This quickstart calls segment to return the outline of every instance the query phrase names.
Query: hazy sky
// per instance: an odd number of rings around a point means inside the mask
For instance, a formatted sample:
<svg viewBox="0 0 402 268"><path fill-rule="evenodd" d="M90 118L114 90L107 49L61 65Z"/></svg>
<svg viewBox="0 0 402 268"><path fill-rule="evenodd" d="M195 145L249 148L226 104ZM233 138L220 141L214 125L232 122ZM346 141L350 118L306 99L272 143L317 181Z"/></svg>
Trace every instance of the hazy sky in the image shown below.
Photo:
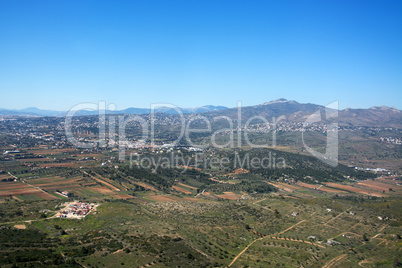
<svg viewBox="0 0 402 268"><path fill-rule="evenodd" d="M281 97L302 102L326 104L339 99L341 108L352 107L366 108L377 105L388 105L402 109L402 0L361 1L351 0L283 1L185 0L143 1L37 0L22 1L14 0L0 0L0 108L24 108L33 106L44 109L66 110L79 103L104 101L116 104L117 109L132 107L149 107L150 103L165 102L184 107L192 107L210 104L234 107L239 99L245 105L255 105Z"/></svg>

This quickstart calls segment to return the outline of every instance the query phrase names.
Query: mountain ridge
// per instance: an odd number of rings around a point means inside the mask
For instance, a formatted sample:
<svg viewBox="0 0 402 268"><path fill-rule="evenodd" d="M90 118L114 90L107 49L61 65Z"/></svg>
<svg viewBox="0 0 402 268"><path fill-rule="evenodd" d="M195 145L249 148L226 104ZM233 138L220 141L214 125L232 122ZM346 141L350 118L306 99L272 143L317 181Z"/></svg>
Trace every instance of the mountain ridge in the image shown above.
<svg viewBox="0 0 402 268"><path fill-rule="evenodd" d="M55 116L55 117L67 115L68 111L44 110L34 107L30 107L22 109L8 109L0 108L0 115L6 115L29 116ZM202 113L212 111L216 111L225 109L229 108L224 106L205 105L200 107L190 108L186 108L176 107L179 109L185 114L192 113ZM147 114L151 112L151 108L142 108L130 107L125 109L113 111L106 110L106 114ZM175 109L169 107L162 106L155 108L155 112L161 112L169 114L178 113ZM89 115L97 115L99 111L81 110L77 111L76 115L82 116Z"/></svg>
<svg viewBox="0 0 402 268"><path fill-rule="evenodd" d="M382 106L375 106L365 109L347 108L343 110L338 110L337 118L326 119L326 113L328 110L325 106L311 103L300 103L296 101L282 98L252 106L245 106L240 109L243 121L245 122L249 119L255 117L262 117L266 118L270 121L279 119L290 122L305 122L313 114L319 112L318 122L327 123L335 122L342 126L371 126L402 128L402 111L394 107ZM223 106L206 105L194 108L176 108L162 106L155 108L154 112L169 114L173 115L178 113L178 109L184 114L202 114L210 117L225 116L235 120L238 118L238 107L230 108ZM43 110L33 107L19 110L12 110L0 109L0 115L11 116L57 116L55 117L65 116L67 112ZM126 109L114 111L106 111L106 114L149 114L152 109L131 107ZM98 111L81 110L76 112L74 116L98 115Z"/></svg>

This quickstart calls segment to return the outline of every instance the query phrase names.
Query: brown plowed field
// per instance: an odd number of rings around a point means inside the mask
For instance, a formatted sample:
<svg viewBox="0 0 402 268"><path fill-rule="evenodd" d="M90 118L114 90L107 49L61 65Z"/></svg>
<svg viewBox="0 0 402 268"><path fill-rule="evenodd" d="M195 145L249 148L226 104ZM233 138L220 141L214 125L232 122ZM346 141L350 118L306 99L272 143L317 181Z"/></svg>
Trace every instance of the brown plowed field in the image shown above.
<svg viewBox="0 0 402 268"><path fill-rule="evenodd" d="M225 199L232 200L236 200L240 198L242 196L237 194L236 194L232 192L224 192L224 194L222 195L216 195L219 197Z"/></svg>
<svg viewBox="0 0 402 268"><path fill-rule="evenodd" d="M134 198L133 196L121 194L120 194L113 195L113 198L120 199L130 199Z"/></svg>
<svg viewBox="0 0 402 268"><path fill-rule="evenodd" d="M217 199L217 197L211 193L209 192L205 192L203 193L202 194L202 195L208 197L212 198Z"/></svg>
<svg viewBox="0 0 402 268"><path fill-rule="evenodd" d="M177 191L187 194L192 194L190 191L178 186L173 186L171 187Z"/></svg>
<svg viewBox="0 0 402 268"><path fill-rule="evenodd" d="M27 187L27 188L16 189L12 190L0 191L0 196L18 195L24 195L31 194L44 193L37 189L31 187Z"/></svg>
<svg viewBox="0 0 402 268"><path fill-rule="evenodd" d="M0 184L0 192L2 191L11 190L18 189L27 188L31 188L26 185L22 183L18 184L20 185L4 185Z"/></svg>
<svg viewBox="0 0 402 268"><path fill-rule="evenodd" d="M179 185L189 188L196 190L199 188L191 186L181 183L178 183Z"/></svg>
<svg viewBox="0 0 402 268"><path fill-rule="evenodd" d="M363 189L356 187L348 185L344 185L336 183L329 182L324 184L328 185L328 186L340 189L361 194L371 195L379 197L384 197L389 196L375 191Z"/></svg>
<svg viewBox="0 0 402 268"><path fill-rule="evenodd" d="M401 186L393 185L387 183L370 180L368 180L360 182L357 184L371 188L374 190L381 191L381 192L384 191L388 192L390 188L391 188L396 191L401 191L402 189L402 187Z"/></svg>
<svg viewBox="0 0 402 268"><path fill-rule="evenodd" d="M108 195L113 194L115 194L115 192L104 186L95 186L97 187L92 187L91 190L94 190L102 194Z"/></svg>
<svg viewBox="0 0 402 268"><path fill-rule="evenodd" d="M139 182L131 182L137 185L141 186L152 191L158 191L157 189L152 186L149 185L145 183Z"/></svg>

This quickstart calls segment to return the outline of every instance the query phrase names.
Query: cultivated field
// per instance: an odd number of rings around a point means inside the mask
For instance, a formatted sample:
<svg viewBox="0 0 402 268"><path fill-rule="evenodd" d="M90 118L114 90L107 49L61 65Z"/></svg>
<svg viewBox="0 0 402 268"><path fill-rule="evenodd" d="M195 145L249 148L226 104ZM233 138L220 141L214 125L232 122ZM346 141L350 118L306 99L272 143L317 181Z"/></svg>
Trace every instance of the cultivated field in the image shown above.
<svg viewBox="0 0 402 268"><path fill-rule="evenodd" d="M333 188L341 189L349 192L368 195L379 197L385 197L389 195L385 194L384 194L379 191L375 191L366 189L360 188L356 186L347 185L336 183L329 182L324 184Z"/></svg>

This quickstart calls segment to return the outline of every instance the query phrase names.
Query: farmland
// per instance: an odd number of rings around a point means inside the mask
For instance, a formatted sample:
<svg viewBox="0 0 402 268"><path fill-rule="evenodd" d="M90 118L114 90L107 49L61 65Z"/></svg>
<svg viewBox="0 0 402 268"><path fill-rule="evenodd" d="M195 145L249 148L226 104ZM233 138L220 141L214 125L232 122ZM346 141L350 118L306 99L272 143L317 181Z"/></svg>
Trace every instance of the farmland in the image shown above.
<svg viewBox="0 0 402 268"><path fill-rule="evenodd" d="M28 264L98 267L142 266L167 267L177 266L190 267L334 267L338 266L357 267L391 267L400 256L401 230L401 178L397 176L385 176L356 171L342 166L335 169L323 166L311 159L287 153L290 168L281 170L263 170L256 168L224 170L211 168L206 169L181 167L145 169L117 161L116 153L108 150L93 152L74 150L49 150L41 148L26 151L40 157L41 161L29 161L36 158L26 158L17 165L9 166L0 176L0 237L4 237L0 245L0 264L5 267L20 266ZM97 204L96 209L84 217L60 217L60 213L66 210L66 202L70 204ZM306 172L310 172L310 177L294 172L293 167L306 165ZM231 151L217 151L209 153L231 158ZM18 253L19 247L32 253L27 257ZM192 154L183 152L187 162L191 164ZM24 241L37 241L28 245ZM257 156L264 151L254 151ZM6 240L11 234L14 240Z"/></svg>
<svg viewBox="0 0 402 268"><path fill-rule="evenodd" d="M331 198L311 199L284 198L277 194L269 194L239 201L211 201L204 199L170 195L150 195L144 198L138 197L124 201L103 202L98 208L95 214L91 214L79 221L73 220L51 218L24 223L26 230L36 230L49 234L56 232L67 233L60 237L64 245L60 252L82 265L111 267L126 263L142 266L152 263L157 266L195 265L200 266L222 266L241 267L246 265L267 266L284 264L288 267L322 267L333 263L339 266L357 267L392 266L394 256L399 256L401 230L397 221L401 214L399 201L390 198L387 202L368 199L358 203L340 197L335 204ZM85 247L92 253L84 255L78 251ZM328 240L338 241L340 245L330 246ZM25 206L44 206L36 201ZM11 207L19 201L8 200ZM390 220L378 220L379 215ZM290 215L295 211L299 212L297 216ZM9 225L14 228L17 223L13 223ZM8 229L2 229L3 234ZM8 226L8 222L1 225ZM82 241L78 245L75 241ZM350 251L352 245L354 250Z"/></svg>

